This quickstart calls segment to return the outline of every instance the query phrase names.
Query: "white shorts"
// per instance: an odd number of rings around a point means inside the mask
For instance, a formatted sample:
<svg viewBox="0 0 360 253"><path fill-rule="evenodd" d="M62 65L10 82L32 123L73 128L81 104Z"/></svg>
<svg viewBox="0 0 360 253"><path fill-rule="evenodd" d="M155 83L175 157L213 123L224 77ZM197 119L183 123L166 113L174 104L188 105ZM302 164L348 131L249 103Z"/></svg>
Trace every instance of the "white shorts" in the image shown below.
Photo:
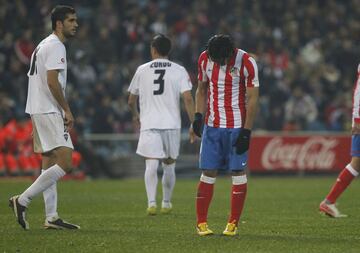
<svg viewBox="0 0 360 253"><path fill-rule="evenodd" d="M144 157L151 158L156 158L161 159L170 158L175 159L179 156L180 142L180 129L151 129L145 130L140 132L140 135L136 153Z"/></svg>
<svg viewBox="0 0 360 253"><path fill-rule="evenodd" d="M66 130L65 132L63 117L58 113L49 113L45 114L35 114L31 115L31 117L33 128L33 138L34 152L39 153L45 153L54 149L61 146L68 147L74 149L70 135Z"/></svg>

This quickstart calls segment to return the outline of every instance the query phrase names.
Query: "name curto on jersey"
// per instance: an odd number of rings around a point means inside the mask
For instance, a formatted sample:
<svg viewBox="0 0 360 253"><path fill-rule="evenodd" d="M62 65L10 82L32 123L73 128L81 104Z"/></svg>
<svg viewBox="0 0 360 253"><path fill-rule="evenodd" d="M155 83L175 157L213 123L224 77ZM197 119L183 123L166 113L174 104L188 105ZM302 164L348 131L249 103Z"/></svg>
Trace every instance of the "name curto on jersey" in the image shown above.
<svg viewBox="0 0 360 253"><path fill-rule="evenodd" d="M150 68L160 68L167 67L171 67L171 63L169 62L153 62L150 66Z"/></svg>

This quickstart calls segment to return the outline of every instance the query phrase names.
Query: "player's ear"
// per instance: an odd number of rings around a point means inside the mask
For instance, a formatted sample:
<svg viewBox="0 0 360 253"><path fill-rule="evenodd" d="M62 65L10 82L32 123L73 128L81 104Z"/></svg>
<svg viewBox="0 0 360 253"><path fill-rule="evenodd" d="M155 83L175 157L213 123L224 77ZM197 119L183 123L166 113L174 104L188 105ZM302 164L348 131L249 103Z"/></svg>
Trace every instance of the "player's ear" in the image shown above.
<svg viewBox="0 0 360 253"><path fill-rule="evenodd" d="M155 57L157 52L155 48L151 46L150 48L152 49L150 49L151 55L153 58Z"/></svg>
<svg viewBox="0 0 360 253"><path fill-rule="evenodd" d="M62 29L63 27L63 22L61 20L57 20L56 23L56 27Z"/></svg>

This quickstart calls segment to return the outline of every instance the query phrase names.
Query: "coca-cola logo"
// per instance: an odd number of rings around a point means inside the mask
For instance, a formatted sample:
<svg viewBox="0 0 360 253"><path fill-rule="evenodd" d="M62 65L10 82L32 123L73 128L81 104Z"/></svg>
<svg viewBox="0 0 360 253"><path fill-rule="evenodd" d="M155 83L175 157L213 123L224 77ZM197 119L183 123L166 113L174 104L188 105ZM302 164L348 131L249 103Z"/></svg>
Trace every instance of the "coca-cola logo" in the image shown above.
<svg viewBox="0 0 360 253"><path fill-rule="evenodd" d="M305 142L299 143L285 143L282 137L275 137L267 143L262 154L261 161L265 169L270 170L276 169L299 170L314 170L312 169L328 170L333 168L336 156L334 148L338 143L337 139L322 137L311 137L305 140Z"/></svg>

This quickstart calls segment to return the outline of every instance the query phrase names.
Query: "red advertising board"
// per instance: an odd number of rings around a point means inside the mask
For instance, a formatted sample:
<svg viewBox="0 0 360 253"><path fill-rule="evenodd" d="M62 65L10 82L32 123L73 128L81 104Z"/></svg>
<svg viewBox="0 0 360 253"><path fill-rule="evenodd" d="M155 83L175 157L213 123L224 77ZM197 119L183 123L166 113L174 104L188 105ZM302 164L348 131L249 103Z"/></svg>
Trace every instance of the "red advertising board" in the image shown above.
<svg viewBox="0 0 360 253"><path fill-rule="evenodd" d="M348 135L297 135L293 136L281 135L277 135L271 136L266 135L262 136L252 136L249 154L249 170L255 172L275 172L310 171L322 172L331 171L338 171L344 168L350 160L350 153L351 137Z"/></svg>

